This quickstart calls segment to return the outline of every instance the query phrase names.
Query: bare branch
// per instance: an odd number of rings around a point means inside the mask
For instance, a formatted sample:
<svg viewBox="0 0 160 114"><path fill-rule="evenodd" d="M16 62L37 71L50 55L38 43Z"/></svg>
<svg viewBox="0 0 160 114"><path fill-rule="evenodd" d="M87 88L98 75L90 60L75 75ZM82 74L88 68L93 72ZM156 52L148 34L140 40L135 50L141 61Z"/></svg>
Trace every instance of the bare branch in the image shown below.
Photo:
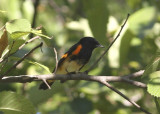
<svg viewBox="0 0 160 114"><path fill-rule="evenodd" d="M21 49L27 44L31 42L36 39L37 39L41 38L38 36L36 36L32 38L27 41L19 47L19 51Z"/></svg>
<svg viewBox="0 0 160 114"><path fill-rule="evenodd" d="M122 76L90 76L84 73L80 73L76 74L72 74L65 76L67 75L56 75L52 74L44 75L29 75L13 76L3 77L1 81L0 79L0 82L20 82L22 83L35 81L39 81L43 80L45 82L49 89L50 89L50 87L46 81L46 80L50 79L55 80L80 80L95 81L105 85L106 86L112 90L117 93L128 101L135 106L135 107L144 112L147 114L151 114L150 113L141 107L122 93L110 85L108 82L126 82L130 84L134 85L138 87L146 88L146 85L140 82L135 81L131 80L127 77L126 76L128 75ZM141 72L141 76L143 73L144 72ZM134 72L133 74L135 74ZM130 76L129 74L128 76Z"/></svg>
<svg viewBox="0 0 160 114"><path fill-rule="evenodd" d="M47 85L48 89L51 89L50 85L49 85L45 79L43 79L43 82Z"/></svg>
<svg viewBox="0 0 160 114"><path fill-rule="evenodd" d="M43 45L43 43L40 43L39 45L35 47L30 51L26 54L18 61L4 73L0 78L1 81L2 77L6 75L15 68L17 68L15 67L19 64L27 57L35 50Z"/></svg>
<svg viewBox="0 0 160 114"><path fill-rule="evenodd" d="M129 75L124 76L124 78L135 78L143 75L144 71L145 70L141 70L139 71Z"/></svg>
<svg viewBox="0 0 160 114"><path fill-rule="evenodd" d="M31 27L34 28L36 24L36 20L38 12L38 10L37 9L40 2L40 0L33 0L34 6L34 12L32 22ZM31 34L30 37L31 39L33 36L33 34Z"/></svg>
<svg viewBox="0 0 160 114"><path fill-rule="evenodd" d="M87 73L91 71L98 63L102 58L103 56L104 58L104 56L108 51L114 43L118 38L120 36L121 32L123 29L126 23L127 22L130 15L131 14L128 14L126 19L123 25L122 25L120 30L117 36L116 37L111 43L101 56L96 60L90 68L86 71L85 72Z"/></svg>
<svg viewBox="0 0 160 114"><path fill-rule="evenodd" d="M0 80L0 82L6 83L9 82L18 82L23 83L35 81L40 81L45 79L46 80L50 79L55 80L81 80L94 81L98 79L105 80L108 82L123 82L133 85L137 87L144 88L146 88L146 84L144 84L144 83L132 80L129 79L124 77L125 76L90 76L84 73L80 73L78 74L72 74L65 76L67 75L57 75L59 74L55 75L54 74L40 75L26 75L14 76L10 76L2 78L2 80Z"/></svg>
<svg viewBox="0 0 160 114"><path fill-rule="evenodd" d="M58 63L57 52L55 48L54 47L55 58L56 62L56 66L54 70L54 75L56 72L58 67Z"/></svg>
<svg viewBox="0 0 160 114"><path fill-rule="evenodd" d="M105 85L112 90L121 96L132 104L137 108L146 113L147 114L151 114L151 113L147 111L140 106L138 104L131 100L126 96L118 90L113 87L107 82L104 80L99 80L99 82Z"/></svg>

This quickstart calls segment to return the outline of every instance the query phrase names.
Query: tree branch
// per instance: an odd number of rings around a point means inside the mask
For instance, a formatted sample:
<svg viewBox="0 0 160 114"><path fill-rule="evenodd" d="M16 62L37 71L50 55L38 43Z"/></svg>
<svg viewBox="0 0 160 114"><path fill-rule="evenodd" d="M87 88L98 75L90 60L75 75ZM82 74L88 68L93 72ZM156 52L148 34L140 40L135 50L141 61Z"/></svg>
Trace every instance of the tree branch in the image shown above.
<svg viewBox="0 0 160 114"><path fill-rule="evenodd" d="M136 103L135 102L131 100L126 96L118 90L113 87L107 82L104 80L99 80L99 82L105 85L112 90L121 96L135 106L135 107L144 112L147 114L151 114L151 113L144 109Z"/></svg>
<svg viewBox="0 0 160 114"><path fill-rule="evenodd" d="M147 111L138 105L138 104L131 100L126 96L118 90L111 86L108 82L125 82L138 87L145 88L146 88L146 84L136 81L132 80L131 81L128 77L132 75L133 76L135 76L136 73L136 77L137 76L143 75L143 72L141 71L138 72L128 75L122 76L91 76L84 73L72 74L65 76L67 75L57 75L53 74L43 75L25 75L15 76L11 76L3 77L1 81L0 79L0 83L15 82L25 83L27 82L38 81L51 79L56 80L80 80L95 81L105 85L106 86L121 96L127 100L137 108L142 111L146 113L146 114L150 114L151 113Z"/></svg>
<svg viewBox="0 0 160 114"><path fill-rule="evenodd" d="M144 71L145 70L141 70L139 71L128 75L122 76L125 78L135 78L143 75Z"/></svg>
<svg viewBox="0 0 160 114"><path fill-rule="evenodd" d="M34 12L31 26L33 29L35 27L36 23L37 14L38 14L37 8L40 2L40 0L35 0L33 1L34 5ZM34 37L33 36L33 34L30 34L30 38Z"/></svg>
<svg viewBox="0 0 160 114"><path fill-rule="evenodd" d="M137 81L131 80L125 77L126 76L128 75L122 76L91 76L84 73L77 73L79 74L66 75L68 76L64 75L58 75L60 74L55 75L53 74L39 75L27 75L11 76L7 76L2 78L2 80L0 80L0 83L5 83L16 82L23 83L35 81L48 80L48 79L59 80L79 80L96 81L97 79L106 80L108 82L123 82L133 85L137 87L144 88L146 88L146 84ZM143 75L143 72L141 72L141 75ZM140 73L139 74L140 76Z"/></svg>

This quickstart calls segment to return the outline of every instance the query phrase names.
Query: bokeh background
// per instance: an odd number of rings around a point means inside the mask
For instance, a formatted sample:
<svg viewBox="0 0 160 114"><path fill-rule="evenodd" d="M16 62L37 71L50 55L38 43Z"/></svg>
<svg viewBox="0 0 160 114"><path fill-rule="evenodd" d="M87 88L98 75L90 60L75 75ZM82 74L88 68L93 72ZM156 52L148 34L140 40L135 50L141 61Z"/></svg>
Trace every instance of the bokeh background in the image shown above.
<svg viewBox="0 0 160 114"><path fill-rule="evenodd" d="M128 13L132 14L131 15L119 38L107 54L89 74L92 75L111 75L116 76L125 75L144 69L149 63L152 57L160 47L160 13L159 0L85 0L0 0L0 10L4 12L0 12L0 29L7 22L14 19L19 19L23 18L28 20L32 25L32 29L41 26L45 29L45 35L52 37L52 39L45 41L44 45L42 48L43 52L39 49L30 55L28 59L32 61L40 63L46 66L51 70L54 70L55 63L53 47L56 47L58 54L58 58L60 58L64 52L81 38L85 36L93 36L102 44L107 47L109 44L117 34ZM66 83L62 84L57 81L53 85L51 90L43 91L38 90L39 82L35 82L22 84L18 83L10 83L0 84L0 91L13 91L23 96L31 102L38 114L130 114L143 114L120 96L101 84L95 82L81 81L67 81ZM140 88L121 82L111 84L118 89L131 99L135 101L144 108L155 114L158 113L153 98L147 93L145 89ZM34 64L26 62L22 62L16 69L8 74L13 76L16 75L28 74L32 75L39 74L47 74L48 72L44 69ZM21 57L35 46L45 40L40 39L28 44L12 56L16 57ZM96 49L94 52L90 61L82 70L86 70L100 55L105 49ZM6 69L10 66L12 66L14 61L8 61ZM137 78L136 80L144 82L141 78ZM27 40L32 36L28 36ZM1 29L0 34L3 34Z"/></svg>

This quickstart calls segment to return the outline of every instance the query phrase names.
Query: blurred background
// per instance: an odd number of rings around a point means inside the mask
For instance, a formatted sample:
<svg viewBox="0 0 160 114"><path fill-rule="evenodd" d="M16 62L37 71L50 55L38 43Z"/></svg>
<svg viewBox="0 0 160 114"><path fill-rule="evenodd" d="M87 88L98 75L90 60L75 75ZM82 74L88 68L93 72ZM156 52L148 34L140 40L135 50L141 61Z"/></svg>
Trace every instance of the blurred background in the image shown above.
<svg viewBox="0 0 160 114"><path fill-rule="evenodd" d="M55 63L53 47L56 47L58 54L58 58L60 58L64 52L74 44L81 38L85 36L93 36L102 44L107 48L107 47L115 37L119 31L122 24L126 18L129 12L131 15L119 38L107 54L89 74L92 75L110 75L117 76L130 74L145 68L149 63L151 58L160 47L160 13L159 0L85 0L0 0L0 10L4 12L0 12L0 28L4 26L6 22L15 19L19 19L23 18L29 20L33 29L42 26L45 30L45 35L52 37L52 40L46 40L44 45L42 48L43 52L39 49L30 55L28 59L46 66L52 71L54 69ZM101 84L95 82L81 81L67 81L66 83L62 84L57 81L53 85L51 90L43 91L38 89L40 82L35 82L23 84L13 83L0 84L0 91L14 91L26 97L34 106L37 114L130 114L143 114L120 96ZM125 83L121 83L112 83L112 85L118 89L131 99L135 101L144 108L155 114L159 112L156 111L156 106L151 97L146 91L145 89L139 88ZM16 75L28 74L32 75L39 74L47 74L48 72L39 66L26 62L22 62L16 69L8 74L13 76ZM22 57L24 54L44 40L38 39L33 42L28 44L12 56L16 57ZM88 64L82 69L82 71L86 70L100 55L105 49L96 49L93 53L92 57ZM13 64L13 61L8 61L6 69ZM31 34L27 39L33 37ZM143 82L141 78L136 79ZM0 30L0 35L3 33Z"/></svg>

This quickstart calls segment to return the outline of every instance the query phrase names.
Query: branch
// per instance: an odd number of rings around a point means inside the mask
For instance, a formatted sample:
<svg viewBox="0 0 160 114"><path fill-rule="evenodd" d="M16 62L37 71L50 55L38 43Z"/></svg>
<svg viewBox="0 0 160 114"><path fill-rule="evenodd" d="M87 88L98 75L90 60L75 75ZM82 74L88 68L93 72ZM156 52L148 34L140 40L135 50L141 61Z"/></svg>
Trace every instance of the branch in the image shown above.
<svg viewBox="0 0 160 114"><path fill-rule="evenodd" d="M34 12L32 22L31 27L34 28L36 24L37 12L38 14L37 8L40 2L40 0L35 0L33 1L34 5ZM31 34L30 37L31 39L33 36L33 34Z"/></svg>
<svg viewBox="0 0 160 114"><path fill-rule="evenodd" d="M52 74L55 74L57 70L58 66L58 62L57 53L56 49L54 47L55 58L56 62L56 66L54 70L54 73Z"/></svg>
<svg viewBox="0 0 160 114"><path fill-rule="evenodd" d="M123 82L133 85L137 87L146 88L146 84L145 84L141 82L135 81L124 77L128 75L122 76L91 76L84 73L77 73L79 74L66 75L68 76L64 75L58 75L60 74L55 75L53 74L41 75L25 75L15 76L11 76L3 77L1 81L0 79L0 83L4 83L15 82L23 83L35 81L48 80L48 79L59 80L80 80L95 81L97 79L106 80L108 82ZM143 75L142 71L141 74L142 75ZM140 73L139 74L140 76Z"/></svg>
<svg viewBox="0 0 160 114"><path fill-rule="evenodd" d="M3 77L3 76L7 75L7 74L15 68L16 68L17 64L18 65L28 56L35 50L43 45L43 43L41 43L35 47L30 51L26 54L18 61L4 73L0 78L0 81Z"/></svg>
<svg viewBox="0 0 160 114"><path fill-rule="evenodd" d="M131 14L128 14L126 19L124 23L121 27L121 28L117 36L116 37L111 43L101 56L96 60L90 68L86 71L85 72L87 73L91 71L95 66L96 64L97 66L98 62L103 58L101 57L105 57L104 56L108 51L114 43L118 38L120 36L121 32L123 29L126 23L127 22L130 15Z"/></svg>
<svg viewBox="0 0 160 114"><path fill-rule="evenodd" d="M117 93L121 96L127 100L137 108L142 111L146 113L146 114L150 114L150 113L138 105L138 104L131 100L126 96L118 90L111 86L108 82L126 82L130 84L134 85L138 87L146 88L146 84L143 84L143 83L131 80L125 76L90 76L84 73L80 73L76 74L72 74L65 76L67 75L56 75L52 74L44 75L27 75L13 76L3 77L1 81L0 79L0 82L18 82L22 83L36 81L46 80L50 79L57 80L80 80L95 81L105 85L106 86L112 90ZM139 72L138 75L143 74L143 72ZM136 73L131 74L133 75ZM129 74L128 76L130 76Z"/></svg>
<svg viewBox="0 0 160 114"><path fill-rule="evenodd" d="M121 96L135 106L135 107L144 112L147 114L151 114L151 113L144 109L136 103L135 102L131 100L126 96L118 90L113 87L107 82L104 80L99 80L99 82L105 85L112 90Z"/></svg>
<svg viewBox="0 0 160 114"><path fill-rule="evenodd" d="M125 78L135 78L143 75L144 71L145 70L141 70L132 74L123 76Z"/></svg>

